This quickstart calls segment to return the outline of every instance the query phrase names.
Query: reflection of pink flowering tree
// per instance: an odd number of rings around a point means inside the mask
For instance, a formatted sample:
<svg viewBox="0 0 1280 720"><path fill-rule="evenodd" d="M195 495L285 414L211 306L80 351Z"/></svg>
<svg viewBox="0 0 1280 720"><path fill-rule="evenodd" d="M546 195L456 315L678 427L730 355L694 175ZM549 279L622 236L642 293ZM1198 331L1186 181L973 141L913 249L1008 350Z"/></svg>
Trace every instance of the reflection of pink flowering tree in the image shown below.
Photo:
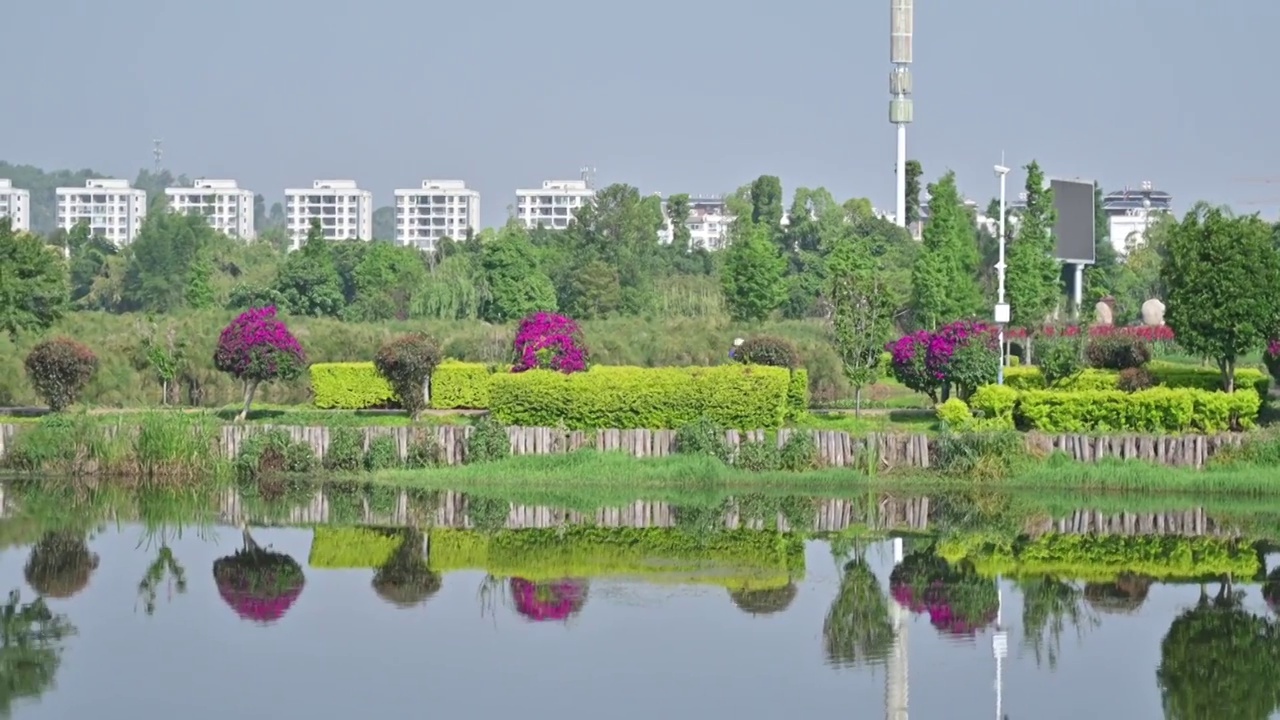
<svg viewBox="0 0 1280 720"><path fill-rule="evenodd" d="M511 593L517 612L534 622L567 620L571 616L581 611L587 599L588 587L585 580L565 579L547 582L534 582L520 578L511 578L509 583Z"/></svg>
<svg viewBox="0 0 1280 720"><path fill-rule="evenodd" d="M214 357L214 365L219 371L229 374L244 384L244 405L236 420L244 420L247 416L258 384L281 380L291 380L298 377L307 365L306 357L296 338L291 334L283 321L277 319L275 306L246 310L221 331Z"/></svg>
<svg viewBox="0 0 1280 720"><path fill-rule="evenodd" d="M216 560L213 569L215 581L221 598L243 619L265 624L279 620L299 597L305 584L305 578L299 565L291 556L261 548L245 529L243 533L243 549L230 556Z"/></svg>
<svg viewBox="0 0 1280 720"><path fill-rule="evenodd" d="M554 313L539 312L524 318L519 325L514 343L513 372L521 372L533 369L545 369L568 373L584 371L588 365L588 354L580 327L570 318Z"/></svg>
<svg viewBox="0 0 1280 720"><path fill-rule="evenodd" d="M891 356L891 372L898 381L910 389L926 394L935 402L946 401L953 390L961 399L965 399L980 386L995 382L998 373L999 353L995 328L985 323L974 321L958 321L944 326L935 331L918 331L885 345Z"/></svg>
<svg viewBox="0 0 1280 720"><path fill-rule="evenodd" d="M946 635L971 636L996 619L999 603L998 592L993 580L981 578L968 563L953 567L930 550L911 552L890 574L890 590L894 600L914 613L927 613L933 626Z"/></svg>

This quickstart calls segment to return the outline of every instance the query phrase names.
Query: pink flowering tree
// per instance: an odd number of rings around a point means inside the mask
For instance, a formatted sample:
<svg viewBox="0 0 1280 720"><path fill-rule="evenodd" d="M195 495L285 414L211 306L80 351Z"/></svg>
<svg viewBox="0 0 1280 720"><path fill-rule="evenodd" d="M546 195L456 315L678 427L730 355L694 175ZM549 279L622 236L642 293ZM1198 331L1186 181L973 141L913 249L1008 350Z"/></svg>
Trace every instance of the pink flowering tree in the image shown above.
<svg viewBox="0 0 1280 720"><path fill-rule="evenodd" d="M243 397L244 405L236 419L241 422L246 418L258 385L262 383L293 380L300 376L307 364L305 353L283 321L276 318L276 307L250 308L232 321L221 333L214 357L215 367L242 382L244 387Z"/></svg>
<svg viewBox="0 0 1280 720"><path fill-rule="evenodd" d="M518 326L513 348L514 352L512 372L522 372L533 369L543 369L569 373L585 371L588 366L588 354L579 325L568 317L554 313L540 312L524 318Z"/></svg>
<svg viewBox="0 0 1280 720"><path fill-rule="evenodd" d="M908 388L927 395L935 402L945 402L953 391L963 400L979 387L996 381L999 365L999 351L995 327L976 321L957 321L944 326L933 332L921 331L907 335L885 346L891 356L891 372L898 381Z"/></svg>
<svg viewBox="0 0 1280 720"><path fill-rule="evenodd" d="M244 527L243 532L243 548L232 555L215 560L213 570L216 586L221 597L241 618L263 624L268 624L279 620L299 597L305 584L305 577L299 564L291 556L260 547Z"/></svg>

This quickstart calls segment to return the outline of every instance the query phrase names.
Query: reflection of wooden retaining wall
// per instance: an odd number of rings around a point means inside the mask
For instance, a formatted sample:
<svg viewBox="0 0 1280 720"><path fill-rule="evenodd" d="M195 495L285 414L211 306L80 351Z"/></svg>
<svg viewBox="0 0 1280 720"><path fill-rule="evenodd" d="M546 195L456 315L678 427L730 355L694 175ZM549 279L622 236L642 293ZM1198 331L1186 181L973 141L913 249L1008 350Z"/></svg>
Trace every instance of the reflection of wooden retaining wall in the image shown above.
<svg viewBox="0 0 1280 720"><path fill-rule="evenodd" d="M1180 511L1103 514L1098 511L1080 510L1065 518L1047 519L1029 524L1025 530L1034 536L1055 532L1066 534L1164 535L1191 536L1239 536L1237 529L1221 526L1199 508ZM814 499L812 523L805 529L823 533L840 532L856 526L882 531L929 532L934 509L928 497L911 497L884 497L877 500ZM640 528L677 526L677 507L667 502L638 501L624 505L582 512L553 507L510 504L504 526L508 529L554 528L569 525ZM364 499L359 524L390 526L430 526L467 529L476 527L470 516L469 497L464 493L450 491L439 493L431 507L416 506L408 492L399 492L392 511L374 511ZM271 518L293 525L315 525L332 523L330 501L324 490L316 490L309 503L290 509L287 518ZM771 518L745 517L732 501L722 519L725 529L764 529L767 525L789 533L791 521L780 512ZM230 489L223 497L220 509L221 519L231 525L268 519L248 516L238 493Z"/></svg>
<svg viewBox="0 0 1280 720"><path fill-rule="evenodd" d="M1167 466L1200 467L1223 448L1241 445L1243 434L1167 436L1124 436L1045 435L1032 433L1025 436L1028 449L1041 457L1057 451L1078 462L1094 463L1104 459L1139 460ZM776 433L779 446L794 432L809 432L814 438L821 462L828 467L866 467L873 462L881 470L900 468L930 468L937 455L937 439L923 434L878 434L854 435L838 431L803 431L784 429ZM640 458L669 456L677 451L675 430L629 430L569 431L552 428L510 427L508 431L512 452L517 455L541 455L562 453L588 447L602 451L621 452ZM432 433L447 464L465 463L467 439L472 429L466 426L441 426L432 428L374 427L362 428L366 446L374 437L391 436L402 458L406 457L410 447L423 439L425 433ZM226 458L235 458L250 435L270 428L262 425L227 425L221 429L218 451ZM278 427L311 447L318 457L325 456L332 436L330 427ZM765 431L728 431L725 438L731 448L738 448L743 441L765 441ZM19 426L0 424L0 459L6 455Z"/></svg>

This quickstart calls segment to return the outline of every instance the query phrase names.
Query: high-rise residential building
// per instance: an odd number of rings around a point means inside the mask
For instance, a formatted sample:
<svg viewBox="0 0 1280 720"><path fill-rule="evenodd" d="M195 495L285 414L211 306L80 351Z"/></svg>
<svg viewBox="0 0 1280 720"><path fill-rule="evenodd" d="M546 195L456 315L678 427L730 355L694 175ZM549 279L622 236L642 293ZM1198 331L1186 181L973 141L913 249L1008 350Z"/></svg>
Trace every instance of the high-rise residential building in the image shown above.
<svg viewBox="0 0 1280 720"><path fill-rule="evenodd" d="M254 192L239 188L236 180L218 179L196 179L190 187L165 188L169 209L173 212L204 215L213 229L232 237L248 240L255 238Z"/></svg>
<svg viewBox="0 0 1280 720"><path fill-rule="evenodd" d="M592 200L595 194L586 180L549 180L543 182L541 189L517 189L516 218L527 228L532 229L539 225L553 229L563 229L567 227L575 211Z"/></svg>
<svg viewBox="0 0 1280 720"><path fill-rule="evenodd" d="M720 196L696 196L689 199L690 211L685 224L690 234L689 249L719 250L724 248L726 242L728 229L733 217L728 214L725 199ZM662 244L670 244L674 239L674 229L669 216L667 202L663 201L664 226L658 235Z"/></svg>
<svg viewBox="0 0 1280 720"><path fill-rule="evenodd" d="M136 237L141 228L147 212L147 191L131 187L129 181L122 179L88 179L83 188L73 187L56 187L57 207L57 227L69 231L82 222L86 222L92 235L101 237L120 247L130 244Z"/></svg>
<svg viewBox="0 0 1280 720"><path fill-rule="evenodd" d="M402 245L414 246L426 251L434 251L439 240L446 237L457 240L465 239L469 232L477 232L480 228L480 193L467 188L463 180L423 180L420 188L398 189L394 191L395 199L396 242Z"/></svg>
<svg viewBox="0 0 1280 720"><path fill-rule="evenodd" d="M1114 250L1122 256L1145 243L1147 230L1163 216L1173 213L1173 197L1167 192L1153 189L1151 182L1143 182L1138 189L1126 187L1122 190L1109 192L1102 199L1103 210L1108 220L1108 235Z"/></svg>
<svg viewBox="0 0 1280 720"><path fill-rule="evenodd" d="M30 195L28 190L13 187L11 179L0 179L0 218L10 218L12 230L25 232L30 230Z"/></svg>
<svg viewBox="0 0 1280 720"><path fill-rule="evenodd" d="M295 250L304 241L313 220L318 220L325 238L332 240L372 239L373 201L371 192L360 189L354 180L315 180L311 188L285 190L287 228Z"/></svg>

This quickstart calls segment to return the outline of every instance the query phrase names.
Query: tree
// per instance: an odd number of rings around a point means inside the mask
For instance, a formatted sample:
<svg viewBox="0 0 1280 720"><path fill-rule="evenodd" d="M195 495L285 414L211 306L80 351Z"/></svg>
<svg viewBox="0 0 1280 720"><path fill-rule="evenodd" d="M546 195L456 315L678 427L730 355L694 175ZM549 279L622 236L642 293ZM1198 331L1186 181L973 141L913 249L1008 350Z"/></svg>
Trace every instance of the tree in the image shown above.
<svg viewBox="0 0 1280 720"><path fill-rule="evenodd" d="M263 383L292 380L298 377L307 366L306 356L301 346L282 320L277 319L275 307L248 309L225 327L220 335L213 359L215 368L243 383L243 407L236 419L238 423L246 419L257 387Z"/></svg>
<svg viewBox="0 0 1280 720"><path fill-rule="evenodd" d="M886 276L863 240L847 239L836 244L827 259L828 286L827 293L833 308L832 315L837 349L845 375L855 392L855 414L860 414L862 388L878 381L881 370L882 353L893 332L893 299L884 286Z"/></svg>
<svg viewBox="0 0 1280 720"><path fill-rule="evenodd" d="M10 218L0 218L0 331L6 332L15 340L22 332L39 332L47 329L64 316L69 306L67 272L55 251L48 247L36 236L13 231Z"/></svg>
<svg viewBox="0 0 1280 720"><path fill-rule="evenodd" d="M402 407L417 421L430 404L430 378L441 360L441 351L437 342L426 334L417 333L397 338L383 345L373 359L376 370L389 384L399 399Z"/></svg>
<svg viewBox="0 0 1280 720"><path fill-rule="evenodd" d="M344 304L341 282L330 243L325 238L318 220L313 220L303 246L297 251L289 254L277 276L276 289L284 300L286 308L292 313L320 317L338 315Z"/></svg>
<svg viewBox="0 0 1280 720"><path fill-rule="evenodd" d="M1053 255L1055 249L1051 232L1056 219L1052 191L1046 187L1044 175L1035 161L1026 166L1026 205L1019 218L1016 234L1007 251L1006 291L1011 310L1011 325L1029 330L1024 348L1025 362L1031 363L1031 333L1038 330L1058 305L1060 294L1061 267L1059 262Z"/></svg>
<svg viewBox="0 0 1280 720"><path fill-rule="evenodd" d="M908 160L905 169L905 177L906 213L905 224L909 225L921 221L921 192L920 179L923 174L922 164L917 160ZM934 217L933 201L931 197L930 206L930 223Z"/></svg>
<svg viewBox="0 0 1280 720"><path fill-rule="evenodd" d="M783 191L780 179L775 176L762 175L751 183L749 192L751 207L751 224L764 226L771 241L778 242L783 238Z"/></svg>
<svg viewBox="0 0 1280 720"><path fill-rule="evenodd" d="M98 369L98 358L88 347L70 338L58 337L36 344L24 359L25 370L37 394L44 400L53 412L58 412L75 403Z"/></svg>
<svg viewBox="0 0 1280 720"><path fill-rule="evenodd" d="M505 323L538 311L553 311L557 309L556 291L550 279L541 269L536 252L523 228L510 224L499 232L494 240L481 246L481 262L488 294L482 313L487 322Z"/></svg>
<svg viewBox="0 0 1280 720"><path fill-rule="evenodd" d="M735 234L725 252L721 272L721 282L728 310L733 320L758 322L764 320L785 301L787 289L784 278L786 260L779 253L777 245L770 241L767 228L759 225L748 225Z"/></svg>
<svg viewBox="0 0 1280 720"><path fill-rule="evenodd" d="M1168 290L1165 318L1183 348L1196 355L1215 359L1222 374L1223 389L1233 392L1236 363L1241 356L1260 349L1280 326L1280 255L1272 244L1271 227L1256 215L1233 217L1221 209L1213 208L1187 214L1170 235L1167 256L1161 272L1161 280Z"/></svg>
<svg viewBox="0 0 1280 720"><path fill-rule="evenodd" d="M685 250L691 250L691 233L687 225L691 213L690 198L689 194L678 194L670 196L667 200L666 213L672 229L672 245Z"/></svg>
<svg viewBox="0 0 1280 720"><path fill-rule="evenodd" d="M350 268L350 304L341 314L346 319L369 322L396 319L404 320L409 317L414 298L429 282L424 253L414 247L396 246L384 242L372 243L350 243L363 246L357 254L346 259L356 259L354 266Z"/></svg>
<svg viewBox="0 0 1280 720"><path fill-rule="evenodd" d="M176 329L171 327L163 335L154 321L145 324L139 323L137 328L138 342L133 353L134 368L140 371L150 370L160 383L162 391L161 404L168 404L176 386L174 384L186 364L187 342L178 339Z"/></svg>
<svg viewBox="0 0 1280 720"><path fill-rule="evenodd" d="M979 257L973 231L973 220L964 206L956 185L954 173L949 171L936 183L929 185L930 205L930 218L923 231L922 248L912 272L912 296L919 325L931 330L947 322L976 315L983 305L980 289L976 281Z"/></svg>
<svg viewBox="0 0 1280 720"><path fill-rule="evenodd" d="M166 312L186 307L190 298L202 303L209 299L205 288L198 288L193 296L189 295L193 280L207 284L212 278L212 267L197 268L200 259L216 240L217 235L203 216L161 212L147 217L137 237L125 253L127 263L122 292L123 310Z"/></svg>

